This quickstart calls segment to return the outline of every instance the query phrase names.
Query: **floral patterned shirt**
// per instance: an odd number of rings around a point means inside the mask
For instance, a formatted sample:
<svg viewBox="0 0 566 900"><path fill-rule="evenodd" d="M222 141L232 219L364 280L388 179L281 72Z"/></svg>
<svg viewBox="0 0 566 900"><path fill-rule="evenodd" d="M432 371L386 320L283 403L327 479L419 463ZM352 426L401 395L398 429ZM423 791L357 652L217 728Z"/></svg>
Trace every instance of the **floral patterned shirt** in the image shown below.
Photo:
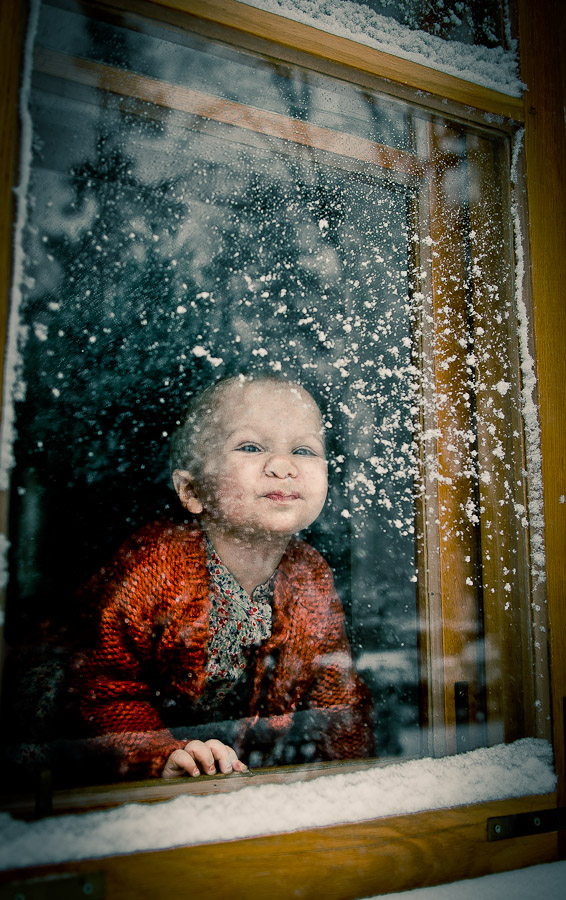
<svg viewBox="0 0 566 900"><path fill-rule="evenodd" d="M265 583L255 588L251 595L244 590L222 562L209 539L206 538L207 567L210 577L209 637L207 647L208 659L206 669L206 685L198 704L201 709L212 710L218 707L243 679L252 651L271 635L272 612L271 603L276 572Z"/></svg>

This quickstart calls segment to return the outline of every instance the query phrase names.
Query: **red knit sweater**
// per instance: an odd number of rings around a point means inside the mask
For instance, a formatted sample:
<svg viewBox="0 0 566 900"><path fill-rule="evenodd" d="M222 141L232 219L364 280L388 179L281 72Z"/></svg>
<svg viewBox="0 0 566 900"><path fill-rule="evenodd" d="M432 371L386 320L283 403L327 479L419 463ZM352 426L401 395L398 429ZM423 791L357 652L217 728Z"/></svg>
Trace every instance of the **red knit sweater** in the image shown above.
<svg viewBox="0 0 566 900"><path fill-rule="evenodd" d="M90 620L91 646L75 660L73 681L81 718L88 734L104 736L99 742L121 776L158 776L171 752L186 742L176 740L166 726L168 709L186 709L189 726L191 709L202 692L205 681L209 604L209 581L203 535L198 526L152 523L133 536L120 550L110 567L103 569L90 584L88 592L97 602ZM305 737L316 746L316 758L328 759L362 757L374 753L370 695L354 671L341 608L328 565L316 550L303 542L292 540L279 566L274 588L272 633L258 651L252 690L241 713L242 719L235 748L245 756L245 748L253 749L255 736L265 742L265 734L281 747L304 710L313 732ZM216 737L211 723L209 737Z"/></svg>

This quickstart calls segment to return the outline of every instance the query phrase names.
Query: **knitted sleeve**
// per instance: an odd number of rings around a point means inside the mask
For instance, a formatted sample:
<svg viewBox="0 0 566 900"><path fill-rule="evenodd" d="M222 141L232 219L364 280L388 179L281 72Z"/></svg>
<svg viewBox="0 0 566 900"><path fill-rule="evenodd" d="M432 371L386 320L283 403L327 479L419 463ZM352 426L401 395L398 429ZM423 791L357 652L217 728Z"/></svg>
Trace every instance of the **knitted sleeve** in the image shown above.
<svg viewBox="0 0 566 900"><path fill-rule="evenodd" d="M83 591L83 601L87 598L91 608L87 620L89 636L85 650L76 656L73 667L72 686L79 714L85 733L96 740L92 743L103 748L104 760L103 770L120 777L139 778L159 776L171 751L183 746L165 727L152 701L154 685L160 662L159 647L170 637L169 644L174 646L174 639L182 630L179 625L188 604L177 603L171 612L171 598L179 599L177 554L179 550L175 543L164 539L163 529L150 526L130 539L121 549L110 566L102 570ZM189 670L192 661L186 653L181 662Z"/></svg>

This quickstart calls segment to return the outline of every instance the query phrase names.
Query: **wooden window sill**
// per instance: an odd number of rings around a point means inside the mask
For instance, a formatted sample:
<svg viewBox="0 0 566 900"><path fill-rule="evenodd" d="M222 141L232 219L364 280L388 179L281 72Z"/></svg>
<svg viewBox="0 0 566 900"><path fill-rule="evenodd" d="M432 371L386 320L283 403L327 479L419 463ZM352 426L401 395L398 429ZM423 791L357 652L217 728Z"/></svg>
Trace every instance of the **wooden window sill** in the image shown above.
<svg viewBox="0 0 566 900"><path fill-rule="evenodd" d="M547 794L389 817L352 824L330 826L268 836L102 858L0 873L0 884L7 886L35 879L55 881L58 877L104 873L106 900L163 896L173 891L185 893L190 883L190 895L278 900L289 896L291 880L294 896L340 900L428 886L557 860L558 856L557 832L493 842L487 842L487 818L556 808L556 794Z"/></svg>
<svg viewBox="0 0 566 900"><path fill-rule="evenodd" d="M202 775L195 779L184 777L167 780L153 779L57 790L53 792L51 799L51 814L56 815L109 809L128 803L162 802L184 795L206 795L228 793L247 787L268 784L288 784L313 780L321 776L342 774L390 765L391 760L345 760L332 762L318 762L299 765L254 769L243 775L238 774L206 776ZM11 814L17 818L32 819L37 817L36 809L37 795L32 793L0 798L0 809Z"/></svg>

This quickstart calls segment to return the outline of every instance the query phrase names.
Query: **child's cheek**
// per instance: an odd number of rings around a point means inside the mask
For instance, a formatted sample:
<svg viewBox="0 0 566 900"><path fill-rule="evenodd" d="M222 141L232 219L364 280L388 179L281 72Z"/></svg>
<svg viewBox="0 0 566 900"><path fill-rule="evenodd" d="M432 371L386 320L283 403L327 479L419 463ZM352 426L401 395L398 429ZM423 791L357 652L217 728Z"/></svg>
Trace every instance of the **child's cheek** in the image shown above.
<svg viewBox="0 0 566 900"><path fill-rule="evenodd" d="M200 493L200 498L205 508L212 509L218 507L218 502L223 492L221 481L218 477L217 473L213 473L209 471L205 475Z"/></svg>

